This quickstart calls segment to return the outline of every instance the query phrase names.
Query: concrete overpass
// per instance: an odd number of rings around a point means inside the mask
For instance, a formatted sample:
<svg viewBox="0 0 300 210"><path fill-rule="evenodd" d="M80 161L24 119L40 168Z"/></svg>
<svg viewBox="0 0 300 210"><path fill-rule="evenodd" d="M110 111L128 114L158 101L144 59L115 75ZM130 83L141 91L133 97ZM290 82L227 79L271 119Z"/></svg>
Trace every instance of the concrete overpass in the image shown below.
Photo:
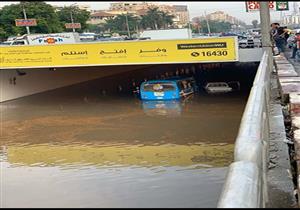
<svg viewBox="0 0 300 210"><path fill-rule="evenodd" d="M262 56L262 48L238 49L238 42L236 37L221 37L219 38L210 38L179 40L155 40L116 42L103 42L42 46L4 46L0 48L0 77L1 87L0 102L2 102L37 93L99 78L116 74L148 67L152 65L192 63L221 63L225 62L234 63L259 62Z"/></svg>
<svg viewBox="0 0 300 210"><path fill-rule="evenodd" d="M133 41L111 42L80 43L76 44L53 45L41 46L2 46L0 52L0 69L50 68L59 67L113 66L118 65L134 65L157 64L192 63L232 62L247 62L260 61L262 54L261 48L243 49L238 49L238 42L236 37L219 37L217 38L187 39L171 40L155 40Z"/></svg>

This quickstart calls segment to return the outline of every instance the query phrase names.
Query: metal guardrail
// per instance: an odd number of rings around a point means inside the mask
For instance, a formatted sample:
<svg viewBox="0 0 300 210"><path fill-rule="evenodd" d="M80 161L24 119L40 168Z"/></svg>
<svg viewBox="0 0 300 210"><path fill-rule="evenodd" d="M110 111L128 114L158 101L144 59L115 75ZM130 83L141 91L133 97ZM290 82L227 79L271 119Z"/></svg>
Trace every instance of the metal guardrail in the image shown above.
<svg viewBox="0 0 300 210"><path fill-rule="evenodd" d="M234 162L229 166L229 170L218 204L218 208L255 208L264 207L268 199L267 196L266 178L267 160L269 132L268 107L270 92L270 72L268 64L268 55L265 51L257 71L255 78L247 103L242 119L235 145L234 158Z"/></svg>

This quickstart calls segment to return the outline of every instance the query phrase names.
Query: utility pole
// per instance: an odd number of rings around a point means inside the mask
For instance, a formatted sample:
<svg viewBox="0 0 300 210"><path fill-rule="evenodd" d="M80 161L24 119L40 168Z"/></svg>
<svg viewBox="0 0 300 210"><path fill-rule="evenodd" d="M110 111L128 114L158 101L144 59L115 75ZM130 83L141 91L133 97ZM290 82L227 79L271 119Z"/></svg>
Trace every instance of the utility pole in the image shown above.
<svg viewBox="0 0 300 210"><path fill-rule="evenodd" d="M188 9L187 7L188 17L188 26L189 32L188 33L190 39L191 37L192 30L191 27L190 18L190 14Z"/></svg>
<svg viewBox="0 0 300 210"><path fill-rule="evenodd" d="M128 37L131 38L131 36L129 28L128 17L127 16L128 12L127 11L125 15L126 21L127 30L128 34Z"/></svg>
<svg viewBox="0 0 300 210"><path fill-rule="evenodd" d="M26 19L27 21L27 17L24 4L25 3L21 2L23 13L25 21ZM30 32L29 26L26 26L27 33L29 36Z"/></svg>
<svg viewBox="0 0 300 210"><path fill-rule="evenodd" d="M71 17L71 21L73 28L72 27L73 31L74 32L75 32L74 23L72 13L72 8L70 12Z"/></svg>
<svg viewBox="0 0 300 210"><path fill-rule="evenodd" d="M206 11L204 12L207 25L208 31L208 32L209 37L211 33L210 28L209 22L206 14Z"/></svg>

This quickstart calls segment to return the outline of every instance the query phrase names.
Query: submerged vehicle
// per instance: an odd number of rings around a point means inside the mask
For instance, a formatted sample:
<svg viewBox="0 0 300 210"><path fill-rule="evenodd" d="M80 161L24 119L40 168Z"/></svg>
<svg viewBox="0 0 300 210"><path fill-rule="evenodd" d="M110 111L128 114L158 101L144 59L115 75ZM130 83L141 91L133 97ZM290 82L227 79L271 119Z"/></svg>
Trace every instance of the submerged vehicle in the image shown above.
<svg viewBox="0 0 300 210"><path fill-rule="evenodd" d="M240 83L238 82L210 82L206 84L204 88L209 93L224 93L231 92L235 90L240 89ZM235 84L236 85L236 89L229 85L231 84Z"/></svg>
<svg viewBox="0 0 300 210"><path fill-rule="evenodd" d="M196 89L196 83L194 78L192 77L185 78L175 77L177 78L173 78L162 80L153 80L147 81L142 83L140 87L140 98L143 100L162 100L179 99L182 97L184 97L194 93Z"/></svg>

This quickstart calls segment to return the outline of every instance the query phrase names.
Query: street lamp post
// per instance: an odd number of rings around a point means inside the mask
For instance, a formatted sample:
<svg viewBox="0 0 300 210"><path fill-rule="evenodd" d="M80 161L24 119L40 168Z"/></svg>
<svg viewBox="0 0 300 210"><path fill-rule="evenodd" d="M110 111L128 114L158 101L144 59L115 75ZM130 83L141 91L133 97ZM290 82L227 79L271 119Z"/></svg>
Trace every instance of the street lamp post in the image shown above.
<svg viewBox="0 0 300 210"><path fill-rule="evenodd" d="M210 28L209 22L206 14L206 10L205 13L205 17L207 25L208 31L208 35L209 37L211 33Z"/></svg>
<svg viewBox="0 0 300 210"><path fill-rule="evenodd" d="M127 14L129 13L126 12L125 16L126 20L126 23L128 36L130 39L131 37L129 26Z"/></svg>
<svg viewBox="0 0 300 210"><path fill-rule="evenodd" d="M77 3L73 3L73 5L72 3L70 7L71 9L70 14L72 26L74 27L72 27L73 31L74 33L75 31L74 24L73 13L72 15L72 10L74 7L74 12L77 7Z"/></svg>
<svg viewBox="0 0 300 210"><path fill-rule="evenodd" d="M192 33L190 19L190 14L188 9L187 7L188 15L188 24L189 34L188 32L189 38L191 38L191 34L189 33Z"/></svg>
<svg viewBox="0 0 300 210"><path fill-rule="evenodd" d="M74 23L72 13L72 9L70 12L71 20L71 21L73 28L72 27L73 31L74 32L75 32Z"/></svg>
<svg viewBox="0 0 300 210"><path fill-rule="evenodd" d="M24 15L24 19L27 20L27 16L25 8L24 3L21 2L23 14ZM29 26L26 26L27 33L29 36L30 32Z"/></svg>

